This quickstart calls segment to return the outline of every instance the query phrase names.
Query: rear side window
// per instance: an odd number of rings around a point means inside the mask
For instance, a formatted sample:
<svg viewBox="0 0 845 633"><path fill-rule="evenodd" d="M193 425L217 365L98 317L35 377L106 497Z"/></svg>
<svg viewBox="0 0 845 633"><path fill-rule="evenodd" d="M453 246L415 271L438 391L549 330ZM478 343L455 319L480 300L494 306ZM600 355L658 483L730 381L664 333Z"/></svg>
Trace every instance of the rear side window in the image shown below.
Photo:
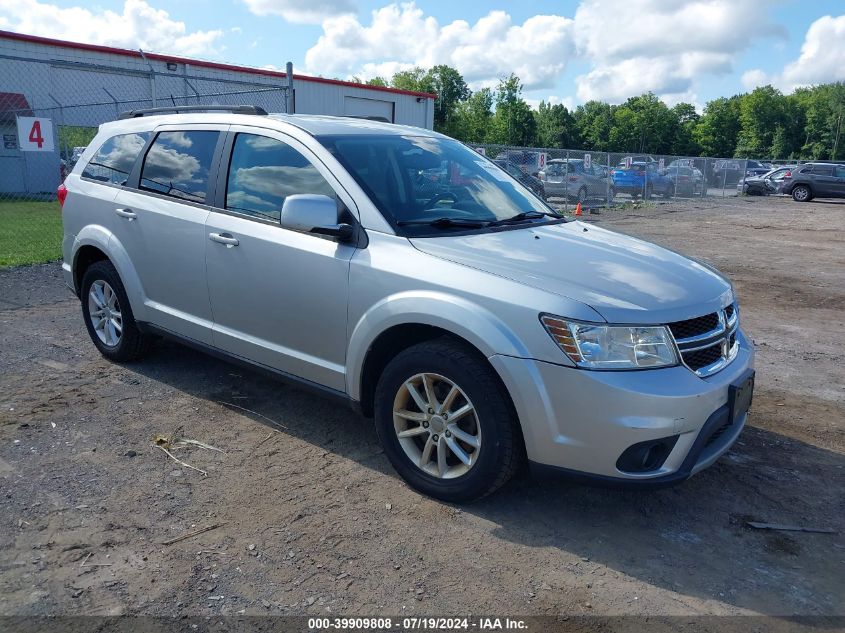
<svg viewBox="0 0 845 633"><path fill-rule="evenodd" d="M82 172L82 177L109 183L123 185L127 179L137 159L150 137L150 131L114 136L106 141L91 159Z"/></svg>
<svg viewBox="0 0 845 633"><path fill-rule="evenodd" d="M147 154L141 173L140 188L192 202L205 203L209 180L209 172L219 135L218 131L176 131L159 133Z"/></svg>
<svg viewBox="0 0 845 633"><path fill-rule="evenodd" d="M835 175L839 178L845 178L845 166L837 166L836 169Z"/></svg>
<svg viewBox="0 0 845 633"><path fill-rule="evenodd" d="M287 196L297 194L320 194L334 197L334 190L313 165L299 152L284 142L267 137L244 133L237 135L233 148L227 183L226 209L279 222L282 207Z"/></svg>
<svg viewBox="0 0 845 633"><path fill-rule="evenodd" d="M834 170L832 166L817 165L813 167L813 174L817 175L828 176L833 176Z"/></svg>

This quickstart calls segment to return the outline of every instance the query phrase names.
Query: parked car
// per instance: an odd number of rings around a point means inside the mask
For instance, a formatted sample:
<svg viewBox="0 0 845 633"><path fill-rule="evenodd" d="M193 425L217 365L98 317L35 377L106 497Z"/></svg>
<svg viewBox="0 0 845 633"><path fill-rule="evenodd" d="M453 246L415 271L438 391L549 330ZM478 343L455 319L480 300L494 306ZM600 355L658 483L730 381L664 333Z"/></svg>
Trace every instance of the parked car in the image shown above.
<svg viewBox="0 0 845 633"><path fill-rule="evenodd" d="M742 178L738 183L737 188L739 194L754 195L767 195L780 193L785 178L796 166L786 165L775 168L760 176Z"/></svg>
<svg viewBox="0 0 845 633"><path fill-rule="evenodd" d="M742 330L734 286L713 268L644 241L555 214L532 191L464 144L428 130L370 121L307 115L270 115L248 106L203 112L183 106L175 116L139 110L104 125L57 193L63 208L63 279L81 300L81 314L92 343L106 359L121 363L142 357L160 335L322 393L372 418L387 458L411 487L453 503L478 498L499 489L527 460L537 467L617 485L655 486L678 482L711 465L734 444L745 426L754 384L754 348ZM445 177L415 178L446 163ZM417 190L422 180L439 183L439 190Z"/></svg>
<svg viewBox="0 0 845 633"><path fill-rule="evenodd" d="M815 198L845 198L845 164L825 163L808 163L785 174L781 192L792 196L795 201L807 202Z"/></svg>
<svg viewBox="0 0 845 633"><path fill-rule="evenodd" d="M672 183L672 192L675 196L684 197L693 197L706 195L706 185L704 177L701 171L689 166L670 166L665 173Z"/></svg>
<svg viewBox="0 0 845 633"><path fill-rule="evenodd" d="M553 159L548 162L544 170L540 171L538 175L544 184L547 197L561 197L579 201L583 203L591 198L606 199L612 200L615 196L616 190L612 180L609 176L606 167L592 164L587 169L583 159Z"/></svg>
<svg viewBox="0 0 845 633"><path fill-rule="evenodd" d="M641 196L649 200L656 193L670 198L674 192L674 186L672 180L658 169L658 162L632 162L629 167L622 163L612 172L612 178L616 193L626 193L635 199Z"/></svg>
<svg viewBox="0 0 845 633"><path fill-rule="evenodd" d="M510 162L503 160L497 159L493 162L497 165L543 200L547 199L544 184L540 179L525 172L518 166Z"/></svg>
<svg viewBox="0 0 845 633"><path fill-rule="evenodd" d="M734 185L744 177L751 177L765 174L770 168L755 160L737 159L723 160L714 160L712 171L710 175L710 182L711 186L720 186Z"/></svg>

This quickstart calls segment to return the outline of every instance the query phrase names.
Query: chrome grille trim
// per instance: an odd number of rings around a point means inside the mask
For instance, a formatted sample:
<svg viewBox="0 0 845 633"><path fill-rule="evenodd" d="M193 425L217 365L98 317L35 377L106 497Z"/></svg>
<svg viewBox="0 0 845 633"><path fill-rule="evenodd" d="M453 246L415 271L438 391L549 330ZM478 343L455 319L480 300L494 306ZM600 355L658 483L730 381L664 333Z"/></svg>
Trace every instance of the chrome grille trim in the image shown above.
<svg viewBox="0 0 845 633"><path fill-rule="evenodd" d="M701 378L715 374L729 364L736 358L739 348L737 333L739 324L737 307L733 304L715 313L718 325L715 329L685 337L676 337L674 333L678 329L677 324L687 324L697 319L670 324L668 328L675 342L676 347L683 364ZM718 359L713 362L700 367L696 362L696 358L700 359L700 352L711 349L718 354ZM707 318L712 322L713 313L698 318L703 320Z"/></svg>

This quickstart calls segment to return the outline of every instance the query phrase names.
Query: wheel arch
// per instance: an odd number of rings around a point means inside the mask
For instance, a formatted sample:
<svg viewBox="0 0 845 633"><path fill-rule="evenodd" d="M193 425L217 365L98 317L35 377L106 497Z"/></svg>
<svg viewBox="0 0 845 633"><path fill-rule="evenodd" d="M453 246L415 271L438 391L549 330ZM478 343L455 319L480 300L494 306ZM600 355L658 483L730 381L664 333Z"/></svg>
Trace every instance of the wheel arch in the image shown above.
<svg viewBox="0 0 845 633"><path fill-rule="evenodd" d="M464 344L476 352L487 364L490 356L498 353L522 357L530 355L523 343L492 313L463 299L430 292L402 294L385 298L365 314L356 325L351 335L347 357L347 390L351 398L360 402L362 413L372 415L373 398L377 381L387 363L401 351L418 343L443 336L448 336ZM491 364L491 368L506 392L503 381Z"/></svg>

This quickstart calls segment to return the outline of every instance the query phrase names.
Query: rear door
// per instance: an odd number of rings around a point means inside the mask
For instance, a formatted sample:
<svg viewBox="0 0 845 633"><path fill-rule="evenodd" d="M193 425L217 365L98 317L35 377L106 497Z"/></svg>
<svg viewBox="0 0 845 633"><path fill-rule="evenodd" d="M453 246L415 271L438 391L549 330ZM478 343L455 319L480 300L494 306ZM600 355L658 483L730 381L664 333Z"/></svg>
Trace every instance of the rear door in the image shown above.
<svg viewBox="0 0 845 633"><path fill-rule="evenodd" d="M838 184L833 165L814 165L811 179L814 197L830 197L835 196L838 189Z"/></svg>
<svg viewBox="0 0 845 633"><path fill-rule="evenodd" d="M114 234L129 255L142 285L145 314L151 322L170 331L210 345L212 320L205 269L205 221L209 211L208 201L213 189L214 162L222 141L222 133L228 126L200 125L160 126L143 159L134 170L129 183L136 188L121 190L114 201L114 211L118 220Z"/></svg>

